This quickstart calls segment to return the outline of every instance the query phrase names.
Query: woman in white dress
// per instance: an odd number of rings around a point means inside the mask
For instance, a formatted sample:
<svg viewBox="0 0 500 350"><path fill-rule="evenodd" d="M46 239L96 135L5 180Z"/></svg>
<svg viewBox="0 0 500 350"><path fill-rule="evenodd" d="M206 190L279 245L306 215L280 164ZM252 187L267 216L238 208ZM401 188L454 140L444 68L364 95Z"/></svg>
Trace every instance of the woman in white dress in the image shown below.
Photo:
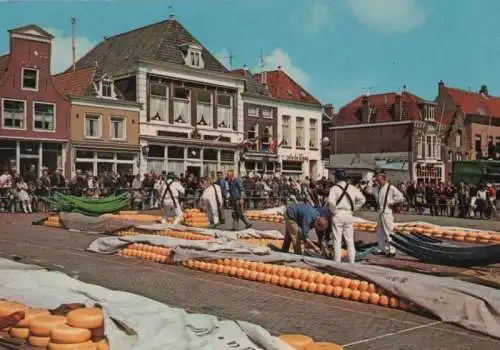
<svg viewBox="0 0 500 350"><path fill-rule="evenodd" d="M32 213L31 200L31 199L28 193L28 186L24 181L22 177L20 177L16 185L18 193L17 192L18 199L20 202L22 206L23 211L26 213Z"/></svg>

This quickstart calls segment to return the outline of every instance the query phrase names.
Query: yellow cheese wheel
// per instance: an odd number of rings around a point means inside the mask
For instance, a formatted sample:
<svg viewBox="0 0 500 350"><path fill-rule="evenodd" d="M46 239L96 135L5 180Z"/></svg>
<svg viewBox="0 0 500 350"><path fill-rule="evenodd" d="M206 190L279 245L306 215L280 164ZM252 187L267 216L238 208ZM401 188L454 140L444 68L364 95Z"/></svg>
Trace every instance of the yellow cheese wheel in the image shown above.
<svg viewBox="0 0 500 350"><path fill-rule="evenodd" d="M17 323L16 326L17 327L25 328L29 327L30 321L34 318L40 316L47 316L51 313L47 310L39 308L34 308L32 309L28 309L25 315L25 318Z"/></svg>
<svg viewBox="0 0 500 350"><path fill-rule="evenodd" d="M109 346L107 341L108 340L104 339L97 342L94 342L94 347L95 345L96 350L109 350Z"/></svg>
<svg viewBox="0 0 500 350"><path fill-rule="evenodd" d="M72 344L59 344L50 342L48 345L48 349L51 350L95 350L95 346L93 342L89 341L84 342Z"/></svg>
<svg viewBox="0 0 500 350"><path fill-rule="evenodd" d="M28 339L29 344L33 345L35 347L43 348L47 348L47 347L50 342L50 338L48 337L44 337L34 336L30 335Z"/></svg>
<svg viewBox="0 0 500 350"><path fill-rule="evenodd" d="M67 315L68 321L68 325L75 327L91 329L97 328L103 325L104 319L102 310L99 308L80 308L82 309L71 310Z"/></svg>
<svg viewBox="0 0 500 350"><path fill-rule="evenodd" d="M67 320L66 317L62 316L48 315L50 316L42 316L36 317L32 319L29 326L31 334L42 337L49 337L51 328L55 328L60 326L66 324Z"/></svg>
<svg viewBox="0 0 500 350"><path fill-rule="evenodd" d="M283 335L279 336L279 339L291 346L293 348L297 349L301 349L305 346L309 344L313 343L313 339L310 337L304 335L296 334L285 334L287 335Z"/></svg>
<svg viewBox="0 0 500 350"><path fill-rule="evenodd" d="M343 347L340 346L336 344L332 343L322 342L318 342L320 343L314 343L307 345L304 348L303 346L303 350L343 350Z"/></svg>
<svg viewBox="0 0 500 350"><path fill-rule="evenodd" d="M19 311L25 311L29 308L26 305L18 303L12 303L6 302L8 303L4 303L0 304L0 317L7 316Z"/></svg>
<svg viewBox="0 0 500 350"><path fill-rule="evenodd" d="M51 342L56 343L65 344L69 344L80 343L88 341L91 337L91 331L85 328L78 328L72 327L65 325L50 329L50 334Z"/></svg>
<svg viewBox="0 0 500 350"><path fill-rule="evenodd" d="M28 328L23 328L11 327L9 331L10 336L14 337L12 338L23 339L27 339L30 333Z"/></svg>

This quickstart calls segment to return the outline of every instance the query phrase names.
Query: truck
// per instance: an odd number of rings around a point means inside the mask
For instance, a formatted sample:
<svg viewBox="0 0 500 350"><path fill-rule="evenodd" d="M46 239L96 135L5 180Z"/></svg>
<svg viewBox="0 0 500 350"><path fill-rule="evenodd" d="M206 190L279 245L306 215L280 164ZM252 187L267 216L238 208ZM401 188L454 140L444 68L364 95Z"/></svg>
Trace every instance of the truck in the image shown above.
<svg viewBox="0 0 500 350"><path fill-rule="evenodd" d="M452 180L453 184L463 183L477 185L490 183L499 186L500 184L500 160L465 160L463 161L454 161L452 165Z"/></svg>

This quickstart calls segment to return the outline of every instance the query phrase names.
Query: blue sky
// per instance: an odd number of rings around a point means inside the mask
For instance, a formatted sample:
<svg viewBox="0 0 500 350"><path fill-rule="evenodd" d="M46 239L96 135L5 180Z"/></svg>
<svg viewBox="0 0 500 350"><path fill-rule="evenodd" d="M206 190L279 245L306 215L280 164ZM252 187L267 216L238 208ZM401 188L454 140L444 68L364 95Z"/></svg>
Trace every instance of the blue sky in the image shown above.
<svg viewBox="0 0 500 350"><path fill-rule="evenodd" d="M397 91L405 84L408 90L424 98L434 99L437 92L437 82L442 79L448 85L465 89L478 90L480 85L487 84L491 94L500 95L500 27L497 22L500 11L500 0L232 0L108 1L0 1L0 52L8 52L8 28L34 23L52 31L56 35L53 68L57 71L67 67L71 60L70 16L77 17L77 54L81 55L107 35L112 35L167 18L171 11L169 5L179 21L184 25L210 50L228 65L229 52L233 56L232 67L237 68L245 64L251 69L259 68L259 58L263 50L266 68L273 69L280 65L324 103L332 103L338 108L360 94Z"/></svg>

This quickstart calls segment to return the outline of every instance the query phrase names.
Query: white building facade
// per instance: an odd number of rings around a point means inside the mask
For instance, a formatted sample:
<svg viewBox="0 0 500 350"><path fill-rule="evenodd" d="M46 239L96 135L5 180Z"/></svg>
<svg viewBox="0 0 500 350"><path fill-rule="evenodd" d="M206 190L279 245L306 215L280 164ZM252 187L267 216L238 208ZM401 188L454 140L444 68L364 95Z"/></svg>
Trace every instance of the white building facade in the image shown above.
<svg viewBox="0 0 500 350"><path fill-rule="evenodd" d="M315 180L323 176L323 164L321 156L322 115L323 111L321 105L311 105L280 100L278 104L278 139L283 141L278 149L278 156L280 164L281 174L284 176L304 179L306 177Z"/></svg>

